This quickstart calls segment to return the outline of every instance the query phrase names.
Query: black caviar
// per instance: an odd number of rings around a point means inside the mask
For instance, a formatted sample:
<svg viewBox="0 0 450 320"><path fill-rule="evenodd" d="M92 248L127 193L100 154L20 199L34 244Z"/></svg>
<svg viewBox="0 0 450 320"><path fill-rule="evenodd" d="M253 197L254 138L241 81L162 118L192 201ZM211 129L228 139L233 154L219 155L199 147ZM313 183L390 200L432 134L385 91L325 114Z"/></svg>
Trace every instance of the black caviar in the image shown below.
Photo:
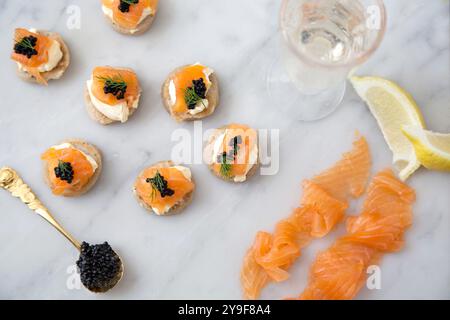
<svg viewBox="0 0 450 320"><path fill-rule="evenodd" d="M173 196L175 192L173 190L168 187L168 181L164 179L164 178L158 171L153 178L148 178L147 177L146 182L151 184L153 192L159 192L162 198L163 198L167 196ZM152 194L153 198L154 194Z"/></svg>
<svg viewBox="0 0 450 320"><path fill-rule="evenodd" d="M194 92L197 99L192 99L188 105L188 109L195 109L197 102L201 99L205 99L206 97L206 93L207 89L205 84L203 78L199 78L198 80L193 80L192 82L192 86L188 88Z"/></svg>
<svg viewBox="0 0 450 320"><path fill-rule="evenodd" d="M217 162L220 163L230 163L236 160L236 157L240 148L239 144L242 144L242 138L240 135L235 137L231 139L230 140L228 144L230 148L231 147L229 151L218 155L217 158Z"/></svg>
<svg viewBox="0 0 450 320"><path fill-rule="evenodd" d="M16 42L14 46L14 51L15 53L25 55L29 59L34 55L35 55L39 54L35 48L38 39L31 35L29 36L23 37L21 40Z"/></svg>
<svg viewBox="0 0 450 320"><path fill-rule="evenodd" d="M66 162L59 160L58 166L54 168L54 170L56 177L63 181L65 181L70 184L72 183L74 176L74 171L72 166L70 162Z"/></svg>
<svg viewBox="0 0 450 320"><path fill-rule="evenodd" d="M105 81L104 92L106 94L113 94L119 100L124 99L127 88L126 82L121 85L117 85L117 83L113 84L106 82Z"/></svg>
<svg viewBox="0 0 450 320"><path fill-rule="evenodd" d="M79 259L76 263L79 271L82 284L91 291L97 292L101 292L110 288L115 285L122 270L121 261L118 255L113 250L109 244L105 241L103 244L93 245L83 242L81 246L80 255Z"/></svg>
<svg viewBox="0 0 450 320"><path fill-rule="evenodd" d="M130 5L134 4L138 4L139 2L139 0L121 0L118 7L120 11L124 13L129 12L130 8Z"/></svg>

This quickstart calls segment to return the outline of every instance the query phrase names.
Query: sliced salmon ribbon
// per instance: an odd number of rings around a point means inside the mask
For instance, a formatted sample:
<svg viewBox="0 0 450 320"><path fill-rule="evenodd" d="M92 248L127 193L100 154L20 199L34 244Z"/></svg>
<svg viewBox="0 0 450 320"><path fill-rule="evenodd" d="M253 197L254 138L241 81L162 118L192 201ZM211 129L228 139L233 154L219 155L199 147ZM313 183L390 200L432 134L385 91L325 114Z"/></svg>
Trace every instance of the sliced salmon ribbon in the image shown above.
<svg viewBox="0 0 450 320"><path fill-rule="evenodd" d="M138 196L148 205L159 212L163 212L181 202L186 195L193 191L195 184L190 180L179 170L175 167L166 167L162 168L150 167L143 171L137 179L135 186L136 191ZM173 194L165 195L161 194L161 192L155 189L149 181L149 179L155 178L158 173L163 179L167 181L167 189L173 190Z"/></svg>
<svg viewBox="0 0 450 320"><path fill-rule="evenodd" d="M343 155L341 159L334 166L311 179L303 182L303 195L299 205L287 219L282 220L276 225L274 233L258 232L252 246L246 254L241 271L241 282L244 298L249 299L257 299L262 289L271 281L280 282L289 278L288 270L301 255L301 251L312 239L324 237L334 229L337 224L343 220L349 199L361 196L365 189L370 174L371 160L368 144L364 138L360 137L353 144L353 149Z"/></svg>
<svg viewBox="0 0 450 320"><path fill-rule="evenodd" d="M139 81L135 72L127 69L120 69L107 66L93 68L92 77L92 93L96 98L107 105L114 106L124 101L128 104L126 105L131 108L140 95L140 88ZM109 82L114 86L122 86L126 89L123 97L117 94L107 93L105 91L105 85Z"/></svg>
<svg viewBox="0 0 450 320"><path fill-rule="evenodd" d="M59 149L51 148L46 151L41 157L42 160L46 161L46 166L48 178L51 186L52 192L56 195L61 195L68 191L79 192L88 183L94 174L95 169L84 153L73 147L66 147L68 148ZM73 178L70 182L57 177L55 169L58 168L61 162L70 164L73 171Z"/></svg>
<svg viewBox="0 0 450 320"><path fill-rule="evenodd" d="M47 63L49 59L48 53L53 43L53 40L43 35L37 33L31 32L29 30L21 28L16 28L14 38L15 44L21 43L23 39L31 36L37 39L36 43L33 48L38 53L29 57L26 55L18 53L14 51L11 56L11 59L21 64L22 67L35 78L39 83L47 85L47 81L41 74L38 69L41 66ZM30 46L30 42L24 42L24 45Z"/></svg>
<svg viewBox="0 0 450 320"><path fill-rule="evenodd" d="M123 28L132 30L137 28L146 9L150 9L152 15L155 15L158 7L158 0L128 0L124 1L118 0L102 0L102 5L111 10L112 10L113 16L113 21L117 24ZM121 2L126 3L127 10L120 10Z"/></svg>
<svg viewBox="0 0 450 320"><path fill-rule="evenodd" d="M328 249L320 253L311 267L309 282L304 292L300 295L300 299L308 300L312 299L343 300L353 299L364 285L366 280L368 267L378 263L383 254L400 250L404 245L404 233L412 225L412 205L415 200L415 191L397 179L391 170L385 170L375 176L368 189L367 196L362 209L362 213L358 216L348 218L346 224L347 234L340 238Z"/></svg>

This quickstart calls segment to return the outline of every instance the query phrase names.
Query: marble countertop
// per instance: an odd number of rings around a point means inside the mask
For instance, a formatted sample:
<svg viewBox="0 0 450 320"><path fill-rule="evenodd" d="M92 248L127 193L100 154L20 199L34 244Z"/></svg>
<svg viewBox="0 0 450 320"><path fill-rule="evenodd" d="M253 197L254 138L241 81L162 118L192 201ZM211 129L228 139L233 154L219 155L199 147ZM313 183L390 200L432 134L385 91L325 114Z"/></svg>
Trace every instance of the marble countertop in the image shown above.
<svg viewBox="0 0 450 320"><path fill-rule="evenodd" d="M0 164L16 168L63 225L78 238L95 244L106 240L120 253L126 265L125 277L116 289L105 295L95 295L77 287L73 274L77 253L63 237L6 192L0 192L0 298L13 299L237 299L241 297L239 274L243 256L258 230L272 230L277 221L287 216L298 203L301 181L328 167L350 148L355 129L366 136L373 154L373 172L391 165L391 154L372 115L350 86L340 108L327 119L303 124L268 101L265 86L265 70L276 57L278 0L227 0L162 0L157 18L151 30L142 37L126 37L115 33L103 19L99 1L83 0L44 0L40 1L0 0L0 98ZM246 123L254 127L280 130L280 167L277 175L255 177L246 184L236 185L225 183L212 176L204 164L191 165L197 184L195 200L183 214L171 217L150 216L138 206L131 192L133 181L142 167L170 157L174 143L170 136L178 127L193 132L193 123L176 124L163 108L159 95L161 83L172 68L197 61L213 66L221 79L222 102L214 116L202 122L204 130L232 122ZM450 132L449 49L449 2L441 0L387 0L388 29L381 47L357 73L383 76L398 82L412 93L422 109L428 127L435 131ZM400 253L386 255L382 263L382 289L376 290L362 289L360 299L450 299L450 196L450 175L421 169L408 182L416 189L418 197L414 210L414 224L407 234L405 247ZM95 189L80 199L55 198L43 182L39 155L49 146L71 137L83 138L99 146L104 154L104 171ZM90 120L85 110L82 93L84 83L94 65L125 65L139 71L144 93L140 108L127 124L103 127ZM63 35L71 50L73 61L66 75L46 88L21 82L15 75L15 64L9 59L13 30L18 26L54 30ZM344 229L340 228L325 239L313 243L294 266L290 280L278 285L270 285L262 294L263 299L276 299L299 294L306 284L308 269L318 250L326 248ZM73 4L81 10L81 29L69 29L67 8Z"/></svg>

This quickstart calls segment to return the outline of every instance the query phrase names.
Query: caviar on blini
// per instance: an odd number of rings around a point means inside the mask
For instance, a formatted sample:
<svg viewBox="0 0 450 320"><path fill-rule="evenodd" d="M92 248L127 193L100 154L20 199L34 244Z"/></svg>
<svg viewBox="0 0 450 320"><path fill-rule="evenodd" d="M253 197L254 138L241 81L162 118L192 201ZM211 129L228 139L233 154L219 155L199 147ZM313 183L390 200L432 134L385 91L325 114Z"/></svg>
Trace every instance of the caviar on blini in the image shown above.
<svg viewBox="0 0 450 320"><path fill-rule="evenodd" d="M202 100L206 98L206 93L207 89L205 84L203 78L199 78L198 80L193 80L192 82L192 86L186 88L185 93L185 99L188 109L195 109L197 103L202 101Z"/></svg>
<svg viewBox="0 0 450 320"><path fill-rule="evenodd" d="M63 181L65 181L70 184L72 183L74 176L74 171L70 162L66 162L59 160L58 165L58 166L54 168L54 170L56 177Z"/></svg>
<svg viewBox="0 0 450 320"><path fill-rule="evenodd" d="M155 176L152 178L148 178L147 177L146 182L151 184L152 188L152 198L154 198L156 194L156 192L159 192L162 198L166 197L167 196L173 196L175 192L171 189L168 186L168 181L164 179L164 177L158 172L156 172Z"/></svg>
<svg viewBox="0 0 450 320"><path fill-rule="evenodd" d="M93 245L83 242L81 247L79 260L76 262L80 276L81 281L84 286L91 291L97 292L101 292L109 289L116 284L118 278L122 272L121 261L119 257L107 242L102 243L104 244Z"/></svg>
<svg viewBox="0 0 450 320"><path fill-rule="evenodd" d="M128 87L126 82L119 76L114 76L116 77L98 77L99 80L103 81L104 85L104 86L103 90L105 94L111 94L115 96L118 100L124 99Z"/></svg>
<svg viewBox="0 0 450 320"><path fill-rule="evenodd" d="M130 5L137 4L139 3L139 0L121 0L118 7L121 12L125 13L130 11Z"/></svg>
<svg viewBox="0 0 450 320"><path fill-rule="evenodd" d="M31 36L28 36L24 37L15 43L14 48L14 52L18 54L25 55L29 59L34 55L35 55L39 54L35 48L38 39L36 37L29 35Z"/></svg>

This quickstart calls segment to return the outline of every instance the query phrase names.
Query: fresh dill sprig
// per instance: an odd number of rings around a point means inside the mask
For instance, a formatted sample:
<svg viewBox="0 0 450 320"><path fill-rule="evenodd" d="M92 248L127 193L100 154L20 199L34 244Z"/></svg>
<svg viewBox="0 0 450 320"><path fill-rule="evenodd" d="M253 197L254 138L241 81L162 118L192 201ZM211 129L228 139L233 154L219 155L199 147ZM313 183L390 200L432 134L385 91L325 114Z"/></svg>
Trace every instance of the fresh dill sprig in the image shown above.
<svg viewBox="0 0 450 320"><path fill-rule="evenodd" d="M188 107L197 105L198 102L201 102L204 106L203 98L198 95L193 87L189 87L185 89L184 96L186 104Z"/></svg>
<svg viewBox="0 0 450 320"><path fill-rule="evenodd" d="M117 76L110 77L110 76L105 77L101 76L97 76L96 78L104 83L106 87L108 87L114 89L124 90L127 88L127 84L123 79L121 75L117 75Z"/></svg>
<svg viewBox="0 0 450 320"><path fill-rule="evenodd" d="M110 93L117 97L116 98L120 100L125 98L125 94L127 89L127 84L120 75L116 75L118 76L111 77L107 77L97 76L96 78L100 81L104 83L104 90L105 94L109 94Z"/></svg>
<svg viewBox="0 0 450 320"><path fill-rule="evenodd" d="M225 152L222 156L222 159L220 167L220 173L223 177L228 178L232 175L231 174L232 167L231 163L227 163L227 158L228 158L226 153Z"/></svg>
<svg viewBox="0 0 450 320"><path fill-rule="evenodd" d="M161 174L160 174L158 170L153 178L148 178L147 177L146 182L151 184L152 188L152 192L151 197L153 201L156 195L159 191L162 198L166 196L171 196L175 193L172 189L168 188L168 183Z"/></svg>
<svg viewBox="0 0 450 320"><path fill-rule="evenodd" d="M139 2L139 0L120 0L124 3L125 3L129 5L138 4Z"/></svg>
<svg viewBox="0 0 450 320"><path fill-rule="evenodd" d="M30 50L34 49L34 47L28 37L25 37L20 40L16 40L16 44L21 47L25 49L30 49Z"/></svg>

